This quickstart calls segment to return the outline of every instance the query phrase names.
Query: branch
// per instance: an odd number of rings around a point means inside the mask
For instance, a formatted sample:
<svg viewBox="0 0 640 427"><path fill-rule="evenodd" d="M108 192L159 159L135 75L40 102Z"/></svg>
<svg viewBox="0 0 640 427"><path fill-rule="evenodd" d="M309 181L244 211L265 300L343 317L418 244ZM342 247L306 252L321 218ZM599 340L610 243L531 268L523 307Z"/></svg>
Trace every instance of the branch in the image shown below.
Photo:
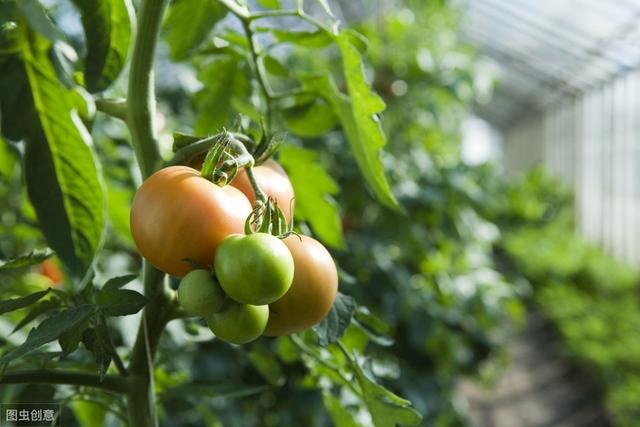
<svg viewBox="0 0 640 427"><path fill-rule="evenodd" d="M119 98L117 99L96 99L95 103L97 110L108 115L126 122L127 120L128 108L126 100Z"/></svg>
<svg viewBox="0 0 640 427"><path fill-rule="evenodd" d="M131 134L132 144L144 179L149 176L161 165L161 158L159 152L155 127L156 103L154 89L154 83L153 62L159 30L167 0L143 0L140 6L137 33L132 57L127 98L129 105L127 120Z"/></svg>
<svg viewBox="0 0 640 427"><path fill-rule="evenodd" d="M118 393L128 393L130 390L130 384L126 379L119 376L107 375L101 380L98 375L71 371L35 370L25 370L6 373L0 378L0 384L61 384L92 387Z"/></svg>

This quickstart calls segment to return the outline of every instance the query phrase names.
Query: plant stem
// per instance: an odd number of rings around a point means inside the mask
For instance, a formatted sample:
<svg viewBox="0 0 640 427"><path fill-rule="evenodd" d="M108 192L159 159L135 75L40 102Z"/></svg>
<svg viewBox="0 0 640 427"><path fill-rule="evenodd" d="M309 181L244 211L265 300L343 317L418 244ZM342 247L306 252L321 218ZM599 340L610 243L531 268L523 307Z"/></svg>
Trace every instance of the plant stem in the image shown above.
<svg viewBox="0 0 640 427"><path fill-rule="evenodd" d="M143 178L150 176L162 164L158 148L155 126L156 105L154 87L153 63L157 39L162 18L168 0L142 0L139 11L137 31L132 58L127 99L129 104L128 115L128 122L133 145Z"/></svg>
<svg viewBox="0 0 640 427"><path fill-rule="evenodd" d="M245 169L249 180L254 192L256 196L256 200L266 203L267 201L267 197L265 193L261 189L256 179L254 174L253 167L249 167Z"/></svg>
<svg viewBox="0 0 640 427"><path fill-rule="evenodd" d="M243 27L245 31L246 37L249 45L251 57L256 71L256 77L260 86L266 106L266 117L267 129L270 128L272 116L272 92L262 63L259 58L257 48L254 39L254 34L251 28L251 23L247 20L242 20Z"/></svg>
<svg viewBox="0 0 640 427"><path fill-rule="evenodd" d="M125 99L119 98L117 99L96 99L95 103L97 110L102 112L110 116L121 120L127 122L128 107Z"/></svg>
<svg viewBox="0 0 640 427"><path fill-rule="evenodd" d="M25 370L6 373L0 378L0 384L61 384L93 387L117 393L128 393L130 390L130 384L124 377L108 375L102 379L97 375L73 371L35 370Z"/></svg>
<svg viewBox="0 0 640 427"><path fill-rule="evenodd" d="M201 140L185 146L176 151L174 157L166 163L168 166L173 165L191 165L194 160L199 156L206 153L220 137L222 134L219 133ZM238 133L229 133L229 135L242 143L246 147L255 147L255 142L245 135Z"/></svg>
<svg viewBox="0 0 640 427"><path fill-rule="evenodd" d="M155 117L156 105L154 89L153 68L154 55L162 17L168 0L142 0L138 11L137 32L134 47L129 78L128 99L129 106L127 123L131 133L132 143L143 178L151 175L162 163L158 148L155 127ZM144 280L145 294L150 301L144 309L142 318L132 353L129 368L131 389L127 396L129 427L142 427L157 426L158 422L155 407L155 394L153 380L153 360L160 337L170 317L171 307L171 294L166 290L167 285L164 274L145 261L143 274Z"/></svg>

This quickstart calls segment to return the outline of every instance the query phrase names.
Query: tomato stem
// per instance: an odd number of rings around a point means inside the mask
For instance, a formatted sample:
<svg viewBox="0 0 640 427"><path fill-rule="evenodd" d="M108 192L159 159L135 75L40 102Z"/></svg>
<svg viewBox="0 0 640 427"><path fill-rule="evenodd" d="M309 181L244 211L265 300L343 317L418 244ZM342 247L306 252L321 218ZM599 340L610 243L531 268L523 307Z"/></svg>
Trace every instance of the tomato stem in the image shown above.
<svg viewBox="0 0 640 427"><path fill-rule="evenodd" d="M257 200L263 203L267 203L267 197L258 184L254 174L253 167L249 167L245 169L249 180L255 194Z"/></svg>

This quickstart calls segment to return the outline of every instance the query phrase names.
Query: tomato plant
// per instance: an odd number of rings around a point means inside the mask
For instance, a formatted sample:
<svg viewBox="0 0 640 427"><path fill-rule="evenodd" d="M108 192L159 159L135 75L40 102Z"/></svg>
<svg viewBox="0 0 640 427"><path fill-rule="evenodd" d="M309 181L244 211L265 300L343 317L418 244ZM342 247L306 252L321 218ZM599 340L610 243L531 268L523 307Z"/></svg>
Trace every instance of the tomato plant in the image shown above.
<svg viewBox="0 0 640 427"><path fill-rule="evenodd" d="M459 163L454 153L461 112L471 99L461 99L476 87L466 67L451 66L450 53L474 62L455 37L455 13L443 2L398 1L399 9L362 23L341 21L325 1L311 0L293 2L224 0L117 0L75 1L0 0L0 252L2 339L0 397L22 403L35 399L60 401L65 419L77 425L376 425L433 425L457 418L451 392L461 372L473 372L497 346L494 339L514 304L512 293L491 265L491 242L475 231L489 227L477 214L475 174ZM54 256L64 272L56 290L31 268ZM273 219L268 197L276 201L288 226L254 232ZM459 295L452 281L475 283L474 293ZM393 92L403 81L412 88L403 95ZM421 69L425 57L434 59L433 69ZM248 230L255 233L227 241L228 236ZM449 36L418 33L437 29Z"/></svg>

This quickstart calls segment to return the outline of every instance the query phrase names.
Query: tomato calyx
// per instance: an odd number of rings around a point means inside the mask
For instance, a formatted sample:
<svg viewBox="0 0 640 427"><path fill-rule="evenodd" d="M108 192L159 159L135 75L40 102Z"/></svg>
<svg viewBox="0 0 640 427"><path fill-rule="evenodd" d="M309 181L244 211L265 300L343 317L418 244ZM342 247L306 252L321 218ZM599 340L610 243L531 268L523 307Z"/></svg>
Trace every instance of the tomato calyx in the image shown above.
<svg viewBox="0 0 640 427"><path fill-rule="evenodd" d="M255 163L253 156L248 151L244 144L233 135L224 129L221 133L213 137L214 139L213 143L206 155L201 171L202 176L220 186L228 184L237 175L239 168L251 168Z"/></svg>
<svg viewBox="0 0 640 427"><path fill-rule="evenodd" d="M247 235L255 233L264 233L271 234L281 239L283 239L293 234L298 235L293 229L293 219L288 224L283 212L278 205L276 200L269 196L265 201L258 199L253 210L247 218L245 222L244 230Z"/></svg>

